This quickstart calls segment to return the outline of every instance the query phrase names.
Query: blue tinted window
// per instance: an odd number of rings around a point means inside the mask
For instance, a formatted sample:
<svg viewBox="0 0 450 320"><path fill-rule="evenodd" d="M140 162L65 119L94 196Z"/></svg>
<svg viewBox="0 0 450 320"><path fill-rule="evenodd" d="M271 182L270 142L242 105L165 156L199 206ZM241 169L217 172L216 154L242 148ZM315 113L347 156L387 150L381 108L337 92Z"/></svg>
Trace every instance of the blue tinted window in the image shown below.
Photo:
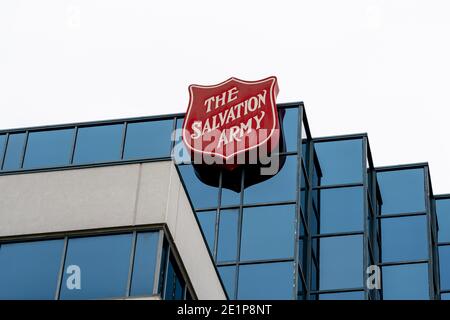
<svg viewBox="0 0 450 320"><path fill-rule="evenodd" d="M194 169L192 165L183 165L178 167L184 183L186 185L187 191L195 209L213 207L217 207L218 203L218 192L219 188L210 186L202 182L196 175Z"/></svg>
<svg viewBox="0 0 450 320"><path fill-rule="evenodd" d="M438 221L439 228L438 235L439 242L450 242L450 199L443 199L441 200L436 200L436 210Z"/></svg>
<svg viewBox="0 0 450 320"><path fill-rule="evenodd" d="M364 291L356 291L352 292L333 293L327 294L320 294L319 296L319 300L364 300Z"/></svg>
<svg viewBox="0 0 450 320"><path fill-rule="evenodd" d="M244 192L244 199L245 203L253 203L268 202L283 201L296 200L296 185L297 165L296 156L288 156L284 165L277 174L267 180L246 188Z"/></svg>
<svg viewBox="0 0 450 320"><path fill-rule="evenodd" d="M320 290L355 288L363 286L363 236L355 235L357 236L350 236L332 237L320 239L320 256L319 261L320 265L319 269L320 273Z"/></svg>
<svg viewBox="0 0 450 320"><path fill-rule="evenodd" d="M222 210L220 213L219 227L218 244L217 261L235 261L237 256L238 223L239 211L237 208L232 210Z"/></svg>
<svg viewBox="0 0 450 320"><path fill-rule="evenodd" d="M148 158L170 157L171 140L171 136L173 128L173 120L160 120L158 121L154 121L131 123L127 125L126 139L125 143L124 156L125 159Z"/></svg>
<svg viewBox="0 0 450 320"><path fill-rule="evenodd" d="M159 232L147 232L143 233L138 233L137 237L134 260L131 288L131 295L138 296L149 295L153 294L154 281L157 257L157 252L159 240Z"/></svg>
<svg viewBox="0 0 450 320"><path fill-rule="evenodd" d="M66 165L70 164L70 159L72 150L73 142L74 129L65 129L61 130L57 130L34 132L30 132L29 134L23 168L31 168L55 166Z"/></svg>
<svg viewBox="0 0 450 320"><path fill-rule="evenodd" d="M182 128L184 119L179 117L176 121L175 144L174 142L173 156L176 163L189 163L190 161L190 154L187 149L187 148L182 140Z"/></svg>
<svg viewBox="0 0 450 320"><path fill-rule="evenodd" d="M123 129L123 124L116 124L118 125L113 125L89 127L79 128L78 130L74 160L75 164L93 163L120 160Z"/></svg>
<svg viewBox="0 0 450 320"><path fill-rule="evenodd" d="M8 140L5 157L3 165L3 170L16 170L21 168L21 164L24 146L26 135L25 133L19 133L15 134L10 134Z"/></svg>
<svg viewBox="0 0 450 320"><path fill-rule="evenodd" d="M229 299L233 299L235 295L235 279L236 267L237 266L234 265L230 266L223 266L218 268L219 273L226 291L229 297Z"/></svg>
<svg viewBox="0 0 450 320"><path fill-rule="evenodd" d="M259 264L241 265L239 269L238 299L242 300L249 299L278 299L287 300L292 299L293 277L293 262L283 262L281 263L273 263Z"/></svg>
<svg viewBox="0 0 450 320"><path fill-rule="evenodd" d="M363 166L362 157L362 142L361 138L356 140L347 140L327 142L315 143L314 146L322 173L321 185L343 184L348 183L357 183L362 182L362 171Z"/></svg>
<svg viewBox="0 0 450 320"><path fill-rule="evenodd" d="M122 235L114 235L69 239L65 264L64 274L60 297L62 299L90 299L120 297L125 296L129 270L132 234L124 234ZM73 265L78 266L81 272L81 289L70 289L65 285L70 274L68 274L68 267Z"/></svg>
<svg viewBox="0 0 450 320"><path fill-rule="evenodd" d="M215 230L216 218L216 211L208 211L204 212L198 212L197 215L198 221L199 219L200 226L206 239L207 244L209 248L212 253L214 252Z"/></svg>
<svg viewBox="0 0 450 320"><path fill-rule="evenodd" d="M386 300L425 300L429 299L428 276L428 264L413 264L383 267L382 272L382 277L383 299Z"/></svg>
<svg viewBox="0 0 450 320"><path fill-rule="evenodd" d="M293 151L297 151L298 131L298 124L299 120L298 113L298 108L290 108L288 109L284 109L284 115L282 122L282 128L286 146L286 151L288 152ZM281 114L283 111L280 110Z"/></svg>
<svg viewBox="0 0 450 320"><path fill-rule="evenodd" d="M450 246L443 246L439 247L439 258L440 272L440 276L441 290L450 290Z"/></svg>
<svg viewBox="0 0 450 320"><path fill-rule="evenodd" d="M364 229L363 223L364 217L363 213L364 209L363 198L363 187L353 187L349 188L325 189L320 191L320 228L321 233L360 231Z"/></svg>
<svg viewBox="0 0 450 320"><path fill-rule="evenodd" d="M382 207L382 214L389 214L413 212L425 211L424 173L424 169L412 169L410 170L404 170L380 172L377 173L377 178L379 185L383 202Z"/></svg>
<svg viewBox="0 0 450 320"><path fill-rule="evenodd" d="M4 152L6 144L6 135L0 135L0 170L1 168L1 163L3 159Z"/></svg>
<svg viewBox="0 0 450 320"><path fill-rule="evenodd" d="M295 210L295 205L287 205L283 206L273 206L249 208L245 208L243 214L241 245L241 260L273 259L278 258L288 258L293 257L294 253Z"/></svg>
<svg viewBox="0 0 450 320"><path fill-rule="evenodd" d="M450 300L450 293L442 293L441 296L441 300Z"/></svg>
<svg viewBox="0 0 450 320"><path fill-rule="evenodd" d="M55 297L64 244L64 240L50 240L48 241L40 241L8 244L0 245L0 299L54 299Z"/></svg>
<svg viewBox="0 0 450 320"><path fill-rule="evenodd" d="M426 216L415 216L413 217L389 218L382 219L381 225L382 237L382 258L383 262L388 262L408 260L424 259L428 258L427 225Z"/></svg>
<svg viewBox="0 0 450 320"><path fill-rule="evenodd" d="M166 280L166 284L164 296L164 300L180 300L184 299L185 282L184 281L179 270L175 260L171 254L169 262L168 271Z"/></svg>

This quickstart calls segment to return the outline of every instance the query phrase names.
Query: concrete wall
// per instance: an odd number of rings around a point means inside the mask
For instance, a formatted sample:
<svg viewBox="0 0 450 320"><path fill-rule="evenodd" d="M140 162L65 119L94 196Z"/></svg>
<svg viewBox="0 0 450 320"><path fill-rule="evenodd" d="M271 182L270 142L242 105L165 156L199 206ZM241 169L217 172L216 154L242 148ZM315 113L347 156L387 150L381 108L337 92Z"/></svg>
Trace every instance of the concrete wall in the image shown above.
<svg viewBox="0 0 450 320"><path fill-rule="evenodd" d="M110 166L103 167L0 176L0 237L91 229L166 223L170 232L199 299L224 299L225 295L210 258L205 244L174 165L169 161L148 163Z"/></svg>

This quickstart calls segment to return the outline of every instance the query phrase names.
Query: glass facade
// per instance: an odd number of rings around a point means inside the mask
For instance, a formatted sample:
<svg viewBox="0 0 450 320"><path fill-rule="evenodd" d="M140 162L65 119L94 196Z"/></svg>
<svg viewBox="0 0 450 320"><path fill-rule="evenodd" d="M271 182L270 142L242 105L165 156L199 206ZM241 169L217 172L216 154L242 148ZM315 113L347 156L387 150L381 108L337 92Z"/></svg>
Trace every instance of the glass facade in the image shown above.
<svg viewBox="0 0 450 320"><path fill-rule="evenodd" d="M69 235L63 238L34 241L0 243L0 299L22 299L45 300L58 299L65 300L126 298L131 297L148 297L157 295L170 300L175 299L182 300L192 295L187 287L187 282L162 231L155 230L141 231L131 231L118 234L102 234L86 236Z"/></svg>
<svg viewBox="0 0 450 320"><path fill-rule="evenodd" d="M428 164L419 164L374 168L367 135L363 134L312 139L302 103L278 105L282 132L281 167L277 173L265 180L254 182L254 171L250 167L210 173L207 181L190 162L189 154L180 142L181 136L179 130L172 136L172 130L182 128L183 114L175 115L0 132L0 174L99 165L109 165L122 162L143 162L175 159L178 163L177 168L211 253L230 299L384 300L397 299L450 299L450 195L435 196L432 192ZM166 299L182 299L189 294L179 266L172 255L163 251L158 257L155 249L163 244L154 232L130 232L119 235L103 235L14 243L0 243L0 298L31 298L54 299L105 298L129 296L143 296L159 293ZM69 291L64 284L71 275L62 273L70 265L79 265L96 284L83 286L82 292ZM19 275L36 276L47 284L29 291L29 296L21 296L21 288L27 284L27 278ZM380 286L374 289L367 287L369 265L380 269ZM49 257L35 268L27 269L27 260L39 260L39 251ZM115 264L102 278L97 271L105 268L105 264ZM1 292L5 286L14 286L18 291ZM12 268L19 263L22 268ZM111 242L116 250L110 250ZM106 282L113 277L114 283Z"/></svg>

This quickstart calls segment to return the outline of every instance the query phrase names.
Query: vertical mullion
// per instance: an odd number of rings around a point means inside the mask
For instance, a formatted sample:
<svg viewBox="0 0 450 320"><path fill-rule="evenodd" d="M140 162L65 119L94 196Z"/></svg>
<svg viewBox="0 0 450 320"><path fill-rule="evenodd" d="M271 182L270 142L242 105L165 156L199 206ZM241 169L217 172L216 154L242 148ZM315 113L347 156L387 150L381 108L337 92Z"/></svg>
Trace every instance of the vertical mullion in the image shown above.
<svg viewBox="0 0 450 320"><path fill-rule="evenodd" d="M19 169L22 169L23 167L25 156L26 151L27 147L29 133L28 129L25 133L24 146L23 144L22 151L20 161Z"/></svg>
<svg viewBox="0 0 450 320"><path fill-rule="evenodd" d="M6 156L7 147L9 142L9 138L10 134L8 132L5 137L5 141L4 145L0 158L0 170L4 169L3 168L4 161Z"/></svg>
<svg viewBox="0 0 450 320"><path fill-rule="evenodd" d="M154 286L152 292L153 296L154 295L158 294L159 285L161 269L162 269L162 263L165 261L162 261L163 250L164 238L164 233L161 229L159 232L158 248L157 246L156 264L154 278ZM162 296L162 291L161 294Z"/></svg>
<svg viewBox="0 0 450 320"><path fill-rule="evenodd" d="M303 114L304 110L301 106L297 111L298 116L297 123L297 163L296 186L296 208L294 236L294 261L293 294L292 299L297 301L298 295L298 290L299 268L299 233L301 221L301 180L301 175L303 174L302 167L302 132Z"/></svg>
<svg viewBox="0 0 450 320"><path fill-rule="evenodd" d="M363 271L362 269L363 277L364 296L365 300L369 300L369 293L367 285L367 273L366 271L369 264L369 248L368 221L370 213L369 214L368 201L369 192L368 185L368 175L366 166L367 160L367 137L364 137L361 142L363 144L362 149L362 160L363 180L363 189L364 187L363 196L363 213L364 221L363 228L364 226L363 247Z"/></svg>
<svg viewBox="0 0 450 320"><path fill-rule="evenodd" d="M434 287L434 274L433 276L434 270L433 247L431 215L429 199L430 199L430 191L428 187L429 176L428 167L426 166L423 168L424 172L424 183L425 203L426 207L427 227L428 252L428 278L429 298L432 300L436 299Z"/></svg>
<svg viewBox="0 0 450 320"><path fill-rule="evenodd" d="M74 158L76 147L77 139L78 135L78 131L79 127L77 126L75 126L74 131L73 142L71 150L70 159L70 165L72 165L74 160Z"/></svg>
<svg viewBox="0 0 450 320"><path fill-rule="evenodd" d="M168 282L168 272L170 261L171 252L171 248L170 243L167 247L167 254L164 268L165 268L163 288L161 293L161 297L163 300L166 293ZM173 282L172 285L173 287Z"/></svg>
<svg viewBox="0 0 450 320"><path fill-rule="evenodd" d="M67 254L68 241L68 237L66 236L64 239L63 251L62 254L60 266L58 275L57 286L55 294L55 300L57 300L60 298L60 294L62 286L62 283L64 271L64 267Z"/></svg>
<svg viewBox="0 0 450 320"><path fill-rule="evenodd" d="M120 158L122 160L123 160L125 147L126 137L127 133L128 123L126 120L123 124L123 129L121 141Z"/></svg>
<svg viewBox="0 0 450 320"><path fill-rule="evenodd" d="M245 176L246 170L242 170L241 179L241 185L240 202L238 220L238 228L237 259L235 267L235 286L234 299L237 299L238 295L238 288L240 268L241 252L242 231L243 211L244 192L245 180Z"/></svg>
<svg viewBox="0 0 450 320"><path fill-rule="evenodd" d="M308 233L305 235L306 255L306 265L305 276L306 280L305 293L305 299L309 301L311 297L310 292L312 289L312 281L315 279L312 279L312 263L314 263L312 260L312 238L311 221L312 215L315 215L312 205L312 199L313 177L314 155L314 145L311 138L307 144L309 150L308 159L308 168L307 173L310 178L310 181L307 192L306 219L306 224L305 233ZM320 269L316 268L316 277L318 274L319 270ZM320 192L319 188L316 192Z"/></svg>
<svg viewBox="0 0 450 320"><path fill-rule="evenodd" d="M128 277L127 281L127 285L125 295L125 297L129 297L130 296L132 280L132 276L134 268L134 261L137 238L137 232L135 231L133 232L132 241L132 245L130 254L129 269Z"/></svg>

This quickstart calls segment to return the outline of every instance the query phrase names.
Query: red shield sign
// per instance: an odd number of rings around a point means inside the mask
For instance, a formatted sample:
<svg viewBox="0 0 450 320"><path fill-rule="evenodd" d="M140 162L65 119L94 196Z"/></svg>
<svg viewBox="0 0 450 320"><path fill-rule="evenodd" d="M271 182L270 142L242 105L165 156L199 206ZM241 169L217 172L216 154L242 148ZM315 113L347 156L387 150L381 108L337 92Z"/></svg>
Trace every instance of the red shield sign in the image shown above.
<svg viewBox="0 0 450 320"><path fill-rule="evenodd" d="M279 143L279 124L276 103L276 97L279 91L276 76L257 81L245 81L235 78L231 78L219 84L210 86L193 85L189 86L190 100L186 116L183 125L183 141L194 156L200 154L202 158L206 156L224 160L225 167L233 169L237 165L232 161L239 155L255 149L265 147L270 153Z"/></svg>

